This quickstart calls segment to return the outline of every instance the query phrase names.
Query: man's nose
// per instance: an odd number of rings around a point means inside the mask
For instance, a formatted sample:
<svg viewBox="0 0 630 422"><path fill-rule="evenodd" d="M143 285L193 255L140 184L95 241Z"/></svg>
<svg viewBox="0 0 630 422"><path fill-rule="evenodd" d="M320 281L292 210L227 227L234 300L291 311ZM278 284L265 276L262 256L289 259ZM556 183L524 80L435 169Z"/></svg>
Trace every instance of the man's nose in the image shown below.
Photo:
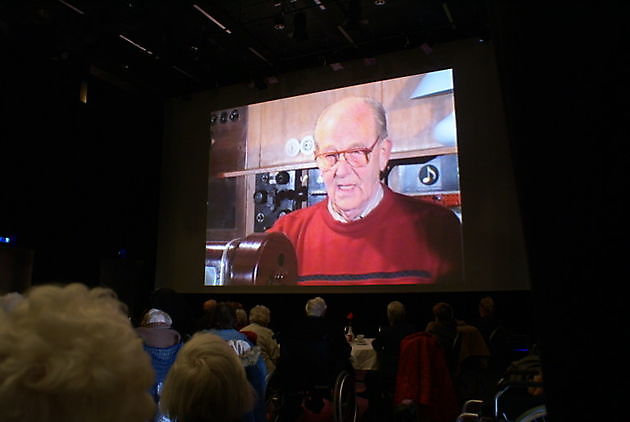
<svg viewBox="0 0 630 422"><path fill-rule="evenodd" d="M344 154L341 154L335 164L335 176L343 176L350 173L352 170L352 166L348 163Z"/></svg>

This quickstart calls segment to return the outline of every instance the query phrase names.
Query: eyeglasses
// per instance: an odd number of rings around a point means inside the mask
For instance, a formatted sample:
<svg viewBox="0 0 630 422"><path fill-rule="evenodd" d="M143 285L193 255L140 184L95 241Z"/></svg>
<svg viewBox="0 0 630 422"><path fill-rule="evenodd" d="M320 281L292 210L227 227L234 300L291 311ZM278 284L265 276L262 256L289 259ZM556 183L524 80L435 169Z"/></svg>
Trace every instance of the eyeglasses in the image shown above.
<svg viewBox="0 0 630 422"><path fill-rule="evenodd" d="M324 152L315 154L315 158L321 170L327 170L333 167L339 161L339 157L343 156L344 160L352 167L365 167L369 162L369 155L373 150L379 140L378 136L370 148L353 148L348 150Z"/></svg>

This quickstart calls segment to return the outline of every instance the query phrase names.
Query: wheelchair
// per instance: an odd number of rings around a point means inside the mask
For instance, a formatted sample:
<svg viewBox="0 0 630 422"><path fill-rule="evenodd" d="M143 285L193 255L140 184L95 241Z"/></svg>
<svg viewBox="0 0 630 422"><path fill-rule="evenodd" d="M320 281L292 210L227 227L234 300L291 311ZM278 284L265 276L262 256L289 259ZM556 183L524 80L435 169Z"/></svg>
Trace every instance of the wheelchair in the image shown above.
<svg viewBox="0 0 630 422"><path fill-rule="evenodd" d="M296 406L302 406L316 413L321 412L324 406L324 399L331 403L332 418L334 422L358 422L358 408L356 396L355 381L354 374L344 369L337 375L333 386L321 385L315 385L308 388L303 388L293 394L288 395L280 389L273 388L268 390L267 399L267 419L271 422L293 422L299 418L299 413L294 412Z"/></svg>
<svg viewBox="0 0 630 422"><path fill-rule="evenodd" d="M533 396L527 393L528 388L542 387L542 383L536 382L505 382L499 384L499 388L494 397L491 409L486 401L473 399L463 403L462 410L455 422L547 422L547 410L541 396Z"/></svg>

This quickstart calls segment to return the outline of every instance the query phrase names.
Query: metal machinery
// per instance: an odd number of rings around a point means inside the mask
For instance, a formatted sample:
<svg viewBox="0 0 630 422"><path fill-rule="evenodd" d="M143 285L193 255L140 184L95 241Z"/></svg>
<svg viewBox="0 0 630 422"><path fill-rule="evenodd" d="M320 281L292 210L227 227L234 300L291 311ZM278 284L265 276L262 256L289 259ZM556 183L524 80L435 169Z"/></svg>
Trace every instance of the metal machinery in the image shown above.
<svg viewBox="0 0 630 422"><path fill-rule="evenodd" d="M270 232L272 233L255 233L243 238L237 238L227 242L219 241L206 241L206 256L205 285L212 286L241 285L288 285L295 284L297 276L297 260L294 248L283 233Z"/></svg>

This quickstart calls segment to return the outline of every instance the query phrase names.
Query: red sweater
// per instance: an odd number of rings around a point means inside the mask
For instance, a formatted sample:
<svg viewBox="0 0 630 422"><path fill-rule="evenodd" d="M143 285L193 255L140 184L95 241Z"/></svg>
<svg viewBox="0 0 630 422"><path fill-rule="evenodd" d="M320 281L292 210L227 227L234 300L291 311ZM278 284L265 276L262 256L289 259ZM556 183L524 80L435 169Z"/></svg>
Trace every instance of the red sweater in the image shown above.
<svg viewBox="0 0 630 422"><path fill-rule="evenodd" d="M329 213L326 201L295 211L280 218L268 231L279 231L285 233L291 241L296 251L298 262L298 283L304 285L429 284L447 280L452 281L459 278L461 266L461 228L458 218L447 208L393 192L384 186L384 197L375 209L362 219L347 223L337 222Z"/></svg>

